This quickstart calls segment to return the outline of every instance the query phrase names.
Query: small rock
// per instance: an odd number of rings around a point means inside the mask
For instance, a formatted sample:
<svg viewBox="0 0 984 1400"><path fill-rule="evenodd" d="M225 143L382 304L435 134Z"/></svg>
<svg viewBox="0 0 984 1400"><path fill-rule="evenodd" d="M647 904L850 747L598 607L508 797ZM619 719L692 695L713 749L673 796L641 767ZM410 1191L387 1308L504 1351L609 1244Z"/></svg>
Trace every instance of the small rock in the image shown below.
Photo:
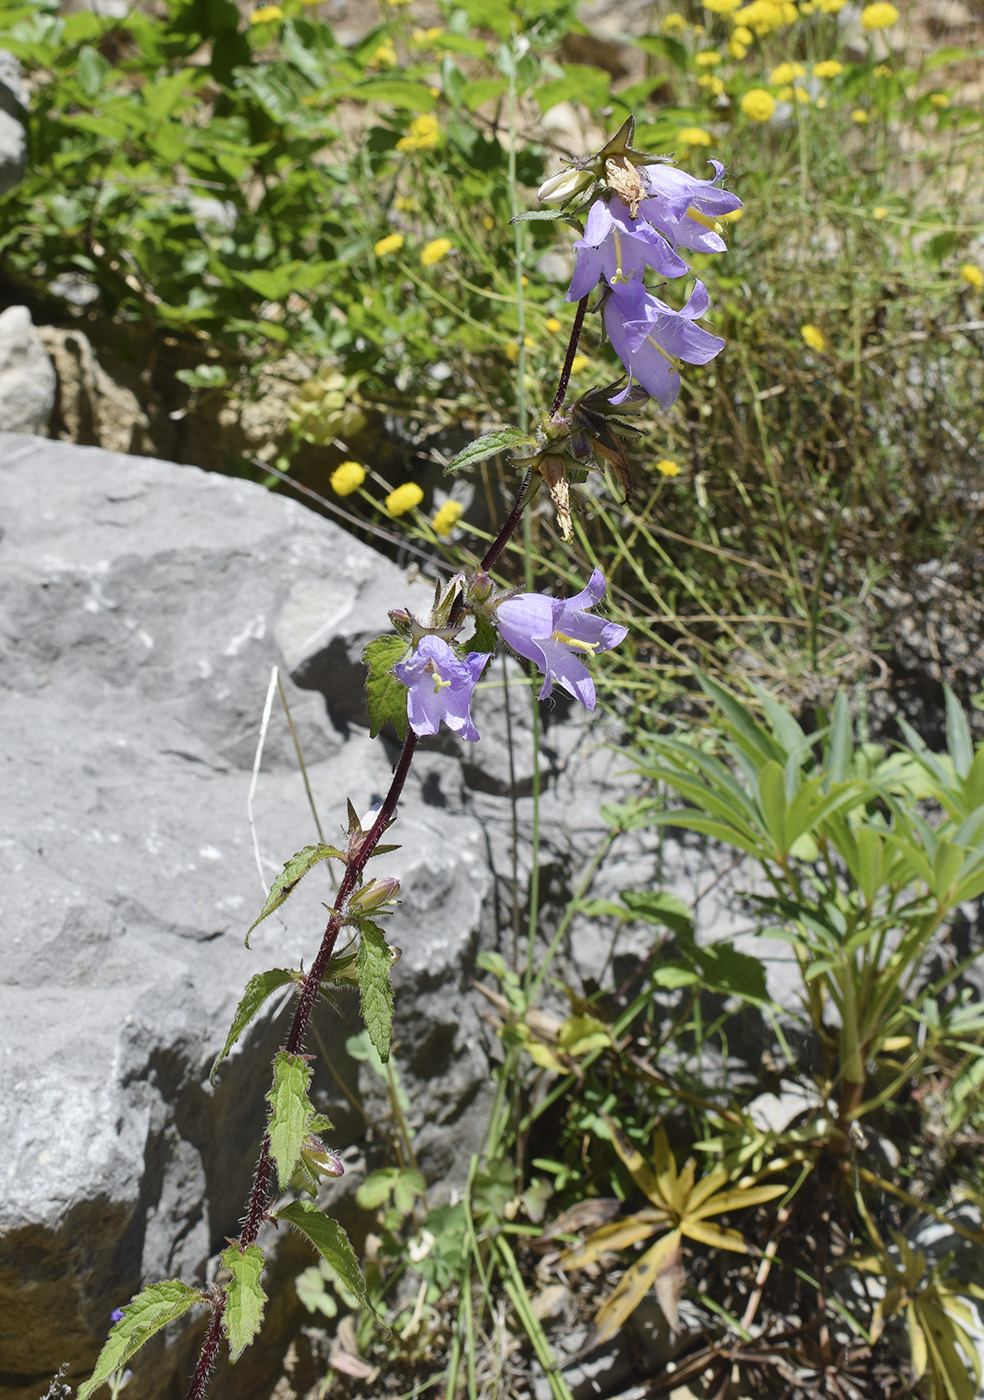
<svg viewBox="0 0 984 1400"><path fill-rule="evenodd" d="M0 431L31 433L43 435L47 430L55 404L56 376L41 339L31 320L29 311L23 306L11 306L0 315ZM3 167L0 152L0 172Z"/></svg>

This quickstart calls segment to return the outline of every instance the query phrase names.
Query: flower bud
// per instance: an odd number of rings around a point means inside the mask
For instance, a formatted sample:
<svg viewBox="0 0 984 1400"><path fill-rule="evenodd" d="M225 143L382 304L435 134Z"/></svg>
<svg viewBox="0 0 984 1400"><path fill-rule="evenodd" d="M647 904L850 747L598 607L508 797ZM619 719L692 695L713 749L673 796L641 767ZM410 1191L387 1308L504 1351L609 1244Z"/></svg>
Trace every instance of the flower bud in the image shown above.
<svg viewBox="0 0 984 1400"><path fill-rule="evenodd" d="M312 1176L322 1176L341 1177L344 1173L344 1165L336 1154L327 1149L319 1139L312 1137L306 1140L301 1150L302 1162Z"/></svg>
<svg viewBox="0 0 984 1400"><path fill-rule="evenodd" d="M593 183L596 177L592 170L571 167L549 178L538 190L537 197L542 202L563 202L572 198Z"/></svg>
<svg viewBox="0 0 984 1400"><path fill-rule="evenodd" d="M399 881L394 877L383 877L371 881L358 890L349 901L349 915L358 915L367 914L396 899L400 889Z"/></svg>

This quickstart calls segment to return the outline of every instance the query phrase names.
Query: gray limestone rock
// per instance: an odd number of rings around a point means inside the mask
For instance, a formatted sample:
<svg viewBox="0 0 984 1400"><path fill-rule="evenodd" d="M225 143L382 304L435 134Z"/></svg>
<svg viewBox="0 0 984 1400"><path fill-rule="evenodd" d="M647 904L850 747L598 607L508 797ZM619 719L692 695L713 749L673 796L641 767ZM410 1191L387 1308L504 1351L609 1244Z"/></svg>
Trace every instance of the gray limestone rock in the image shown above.
<svg viewBox="0 0 984 1400"><path fill-rule="evenodd" d="M25 306L11 306L0 314L0 432L42 433L46 431L54 407L56 383L55 372Z"/></svg>
<svg viewBox="0 0 984 1400"><path fill-rule="evenodd" d="M26 99L26 86L20 64L8 50L0 50L0 195L5 194L20 182L26 169L27 146L23 115L23 110Z"/></svg>

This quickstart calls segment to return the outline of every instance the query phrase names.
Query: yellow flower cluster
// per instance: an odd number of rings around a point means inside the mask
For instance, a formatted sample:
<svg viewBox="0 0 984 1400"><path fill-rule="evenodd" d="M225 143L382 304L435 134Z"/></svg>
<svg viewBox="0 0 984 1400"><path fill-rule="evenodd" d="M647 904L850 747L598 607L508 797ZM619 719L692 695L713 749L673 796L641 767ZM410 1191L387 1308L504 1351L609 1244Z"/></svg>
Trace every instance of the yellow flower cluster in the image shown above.
<svg viewBox="0 0 984 1400"><path fill-rule="evenodd" d="M421 252L421 264L426 267L431 266L439 262L446 256L453 246L450 240L446 238L438 238L428 243Z"/></svg>
<svg viewBox="0 0 984 1400"><path fill-rule="evenodd" d="M713 137L700 127L684 127L679 130L677 138L682 144L690 146L710 146L713 142Z"/></svg>
<svg viewBox="0 0 984 1400"><path fill-rule="evenodd" d="M664 33L671 35L679 34L685 31L688 27L687 22L684 16L678 12L672 10L664 17L661 27Z"/></svg>
<svg viewBox="0 0 984 1400"><path fill-rule="evenodd" d="M276 5L268 5L260 7L249 15L249 21L251 25L257 25L283 19L284 13L282 9Z"/></svg>
<svg viewBox="0 0 984 1400"><path fill-rule="evenodd" d="M401 151L416 151L433 149L438 145L440 138L440 129L437 119L432 115L426 113L416 117L411 121L407 134L397 141L396 148Z"/></svg>
<svg viewBox="0 0 984 1400"><path fill-rule="evenodd" d="M742 0L704 0L703 7L713 13L727 15L739 8Z"/></svg>
<svg viewBox="0 0 984 1400"><path fill-rule="evenodd" d="M394 67L398 61L395 47L390 39L384 39L367 59L367 67Z"/></svg>
<svg viewBox="0 0 984 1400"><path fill-rule="evenodd" d="M330 480L331 489L339 496L349 496L362 485L366 477L366 473L363 467L354 461L349 460L340 464L331 475Z"/></svg>
<svg viewBox="0 0 984 1400"><path fill-rule="evenodd" d="M744 94L740 103L741 110L746 117L753 121L764 123L768 122L774 113L776 104L775 98L767 90L760 88L753 88Z"/></svg>
<svg viewBox="0 0 984 1400"><path fill-rule="evenodd" d="M776 30L786 27L794 23L798 17L796 5L790 0L753 0L748 4L736 11L734 17L737 23L748 28L756 35L761 38Z"/></svg>
<svg viewBox="0 0 984 1400"><path fill-rule="evenodd" d="M663 476L672 478L679 475L681 471L680 466L673 460L664 458L658 461L655 466L656 471Z"/></svg>
<svg viewBox="0 0 984 1400"><path fill-rule="evenodd" d="M377 257L382 258L399 251L403 246L405 241L403 235L398 233L393 233L382 238L374 244L374 252Z"/></svg>
<svg viewBox="0 0 984 1400"><path fill-rule="evenodd" d="M822 332L817 326L808 323L801 327L801 336L805 344L814 351L822 354L826 349L826 341Z"/></svg>
<svg viewBox="0 0 984 1400"><path fill-rule="evenodd" d="M813 68L813 75L818 78L823 79L831 79L839 76L843 69L843 65L839 62L835 60L825 60L815 64Z"/></svg>
<svg viewBox="0 0 984 1400"><path fill-rule="evenodd" d="M445 537L450 536L451 530L463 513L464 507L460 502L449 499L440 508L435 515L431 523L434 531L438 536Z"/></svg>
<svg viewBox="0 0 984 1400"><path fill-rule="evenodd" d="M419 505L423 499L423 491L417 483L409 482L398 487L387 495L385 502L386 509L395 517L401 516Z"/></svg>
<svg viewBox="0 0 984 1400"><path fill-rule="evenodd" d="M867 5L863 10L861 16L861 21L865 30L872 31L891 27L899 18L899 12L893 4L880 2Z"/></svg>
<svg viewBox="0 0 984 1400"><path fill-rule="evenodd" d="M786 85L792 83L795 79L805 75L805 69L798 63L785 62L772 69L769 76L769 84L774 85Z"/></svg>
<svg viewBox="0 0 984 1400"><path fill-rule="evenodd" d="M977 265L968 263L963 265L960 270L960 275L963 282L976 290L981 290L984 286L984 271Z"/></svg>

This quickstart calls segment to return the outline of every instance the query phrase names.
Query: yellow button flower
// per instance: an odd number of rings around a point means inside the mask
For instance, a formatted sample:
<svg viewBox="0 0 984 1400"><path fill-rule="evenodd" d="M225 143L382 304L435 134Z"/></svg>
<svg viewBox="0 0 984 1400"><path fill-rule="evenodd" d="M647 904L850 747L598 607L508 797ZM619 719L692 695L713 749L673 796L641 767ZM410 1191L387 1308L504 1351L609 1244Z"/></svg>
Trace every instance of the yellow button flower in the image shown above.
<svg viewBox="0 0 984 1400"><path fill-rule="evenodd" d="M396 149L403 151L411 151L432 149L438 145L440 137L440 127L435 117L430 114L422 114L411 121L407 134L396 143Z"/></svg>
<svg viewBox="0 0 984 1400"><path fill-rule="evenodd" d="M740 7L741 0L703 0L703 8L713 13L722 14L729 14Z"/></svg>
<svg viewBox="0 0 984 1400"><path fill-rule="evenodd" d="M397 63L397 56L395 48L391 40L387 39L380 43L367 60L367 66L374 67L394 67Z"/></svg>
<svg viewBox="0 0 984 1400"><path fill-rule="evenodd" d="M267 5L255 10L249 17L250 24L257 25L283 19L284 14L281 8L276 5Z"/></svg>
<svg viewBox="0 0 984 1400"><path fill-rule="evenodd" d="M792 83L795 78L803 76L805 71L801 64L785 62L775 67L769 75L769 82L773 85L784 85Z"/></svg>
<svg viewBox="0 0 984 1400"><path fill-rule="evenodd" d="M710 74L703 74L697 79L698 85L708 90L711 96L715 97L721 94L724 90L724 82L720 77Z"/></svg>
<svg viewBox="0 0 984 1400"><path fill-rule="evenodd" d="M387 495L385 499L385 505L390 514L396 517L400 516L419 505L423 499L423 491L417 483L409 482L398 487Z"/></svg>
<svg viewBox="0 0 984 1400"><path fill-rule="evenodd" d="M818 353L823 353L826 349L826 340L819 328L811 324L804 324L801 328L801 336L806 345Z"/></svg>
<svg viewBox="0 0 984 1400"><path fill-rule="evenodd" d="M745 116L754 121L761 123L767 123L774 114L776 102L772 95L764 89L754 87L744 94L740 103L741 110Z"/></svg>
<svg viewBox="0 0 984 1400"><path fill-rule="evenodd" d="M824 60L814 65L813 70L813 75L818 78L823 79L831 79L839 76L843 69L843 65L839 62L835 60Z"/></svg>
<svg viewBox="0 0 984 1400"><path fill-rule="evenodd" d="M673 460L664 458L658 461L655 466L656 471L665 477L674 477L679 475L681 471L680 466Z"/></svg>
<svg viewBox="0 0 984 1400"><path fill-rule="evenodd" d="M977 290L984 288L984 272L979 266L967 263L963 265L960 270L961 279L968 285Z"/></svg>
<svg viewBox="0 0 984 1400"><path fill-rule="evenodd" d="M421 264L426 267L431 266L439 262L446 256L453 246L450 240L446 238L438 238L428 243L421 252Z"/></svg>
<svg viewBox="0 0 984 1400"><path fill-rule="evenodd" d="M342 496L348 496L358 489L364 482L366 475L364 468L356 462L350 460L342 463L335 469L330 478L330 485L335 494Z"/></svg>
<svg viewBox="0 0 984 1400"><path fill-rule="evenodd" d="M464 505L454 500L448 500L443 504L435 515L431 523L434 531L438 536L445 537L450 536L451 530L463 513Z"/></svg>
<svg viewBox="0 0 984 1400"><path fill-rule="evenodd" d="M589 362L588 357L581 354L576 354L571 365L571 370L572 374L578 374L588 366Z"/></svg>
<svg viewBox="0 0 984 1400"><path fill-rule="evenodd" d="M889 210L883 206L875 206L872 211L872 216L876 221L880 221L887 217Z"/></svg>
<svg viewBox="0 0 984 1400"><path fill-rule="evenodd" d="M555 334L559 332L562 328L562 322L555 317L549 317L545 323L545 327L548 332Z"/></svg>
<svg viewBox="0 0 984 1400"><path fill-rule="evenodd" d="M708 146L713 144L713 137L700 127L683 127L678 133L677 139L685 145L698 146Z"/></svg>
<svg viewBox="0 0 984 1400"><path fill-rule="evenodd" d="M711 67L715 66L721 62L721 54L716 50L708 50L697 53L695 57L695 62L698 67Z"/></svg>
<svg viewBox="0 0 984 1400"><path fill-rule="evenodd" d="M856 108L851 113L851 120L858 124L866 124L869 120L869 114L864 109Z"/></svg>
<svg viewBox="0 0 984 1400"><path fill-rule="evenodd" d="M896 23L899 18L899 12L894 5L881 1L868 5L862 10L861 21L864 28L869 31L873 31L887 28Z"/></svg>
<svg viewBox="0 0 984 1400"><path fill-rule="evenodd" d="M747 45L733 38L728 43L727 47L730 57L738 61L744 58L748 51Z"/></svg>
<svg viewBox="0 0 984 1400"><path fill-rule="evenodd" d="M404 235L397 233L393 233L377 241L374 245L374 251L377 257L385 257L400 250L404 244Z"/></svg>
<svg viewBox="0 0 984 1400"><path fill-rule="evenodd" d="M892 76L892 68L886 64L878 64L873 68L872 73L875 78L888 78Z"/></svg>
<svg viewBox="0 0 984 1400"><path fill-rule="evenodd" d="M938 108L944 108L950 106L950 99L947 94L939 92L930 93L930 102Z"/></svg>
<svg viewBox="0 0 984 1400"><path fill-rule="evenodd" d="M754 37L750 29L744 26L740 25L734 28L732 32L732 40L739 44L747 46L751 45Z"/></svg>
<svg viewBox="0 0 984 1400"><path fill-rule="evenodd" d="M669 35L679 34L685 31L687 27L687 22L683 15L678 12L672 11L667 14L664 18L661 25L663 32Z"/></svg>

